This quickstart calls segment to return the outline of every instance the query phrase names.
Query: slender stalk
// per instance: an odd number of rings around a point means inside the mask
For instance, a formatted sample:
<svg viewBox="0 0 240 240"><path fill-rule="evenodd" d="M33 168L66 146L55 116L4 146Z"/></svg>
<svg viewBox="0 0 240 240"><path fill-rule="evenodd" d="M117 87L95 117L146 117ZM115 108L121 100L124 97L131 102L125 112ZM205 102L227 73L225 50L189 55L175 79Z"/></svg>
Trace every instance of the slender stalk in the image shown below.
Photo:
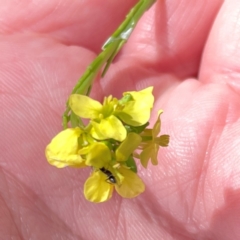
<svg viewBox="0 0 240 240"><path fill-rule="evenodd" d="M130 11L127 15L125 19L122 23L106 42L103 44L102 51L88 67L73 89L72 94L76 93L80 94L89 95L93 82L101 70L102 72L101 76L103 77L106 73L111 63L124 44L128 39L136 25L139 20L145 11L146 11L153 5L156 0L140 0ZM67 101L66 105L66 109L63 115L63 119L62 122L64 130L68 127L68 122L71 121L72 127L79 125L83 126L82 121L75 114L71 112L68 101Z"/></svg>

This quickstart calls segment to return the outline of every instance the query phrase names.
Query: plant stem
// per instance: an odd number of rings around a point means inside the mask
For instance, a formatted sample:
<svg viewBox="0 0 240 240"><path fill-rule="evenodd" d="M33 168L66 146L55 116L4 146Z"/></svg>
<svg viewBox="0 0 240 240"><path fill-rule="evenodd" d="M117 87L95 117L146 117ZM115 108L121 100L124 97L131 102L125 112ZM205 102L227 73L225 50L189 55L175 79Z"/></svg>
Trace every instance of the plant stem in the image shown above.
<svg viewBox="0 0 240 240"><path fill-rule="evenodd" d="M79 94L89 95L93 82L103 67L101 76L103 77L106 73L111 63L124 44L128 39L136 25L138 21L141 17L145 11L146 11L153 5L156 0L140 0L130 11L127 15L125 19L122 23L106 42L103 44L102 51L88 67L73 89L72 94L76 93ZM68 101L67 101L66 105L66 109L63 115L63 119L62 122L64 130L68 127L68 123L71 119L72 127L79 125L83 126L81 119L78 120L76 115L71 112Z"/></svg>

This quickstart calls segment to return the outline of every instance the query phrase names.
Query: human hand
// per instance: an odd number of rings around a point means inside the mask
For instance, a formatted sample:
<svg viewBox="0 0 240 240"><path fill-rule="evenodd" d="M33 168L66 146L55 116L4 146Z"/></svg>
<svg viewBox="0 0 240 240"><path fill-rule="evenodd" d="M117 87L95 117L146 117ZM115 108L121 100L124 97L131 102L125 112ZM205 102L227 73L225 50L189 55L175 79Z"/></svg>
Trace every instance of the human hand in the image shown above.
<svg viewBox="0 0 240 240"><path fill-rule="evenodd" d="M239 43L239 8L237 0L227 0L221 7L222 1L216 0L207 3L203 1L163 1L159 0L143 17L127 43L104 78L94 84L93 97L100 99L105 95L113 94L119 97L126 90L142 89L150 85L154 86L155 103L153 122L157 109L165 109L162 118L162 134L170 134L170 146L159 151L159 166L151 166L146 170L139 169L139 173L146 185L146 192L134 199L122 199L116 195L108 202L101 204L90 203L85 200L82 192L84 182L89 174L89 169L56 169L48 164L44 155L44 149L54 135L61 131L61 118L66 100L72 88L87 66L95 57L102 44L118 25L128 11L137 1L129 1L125 4L119 1L76 1L72 3L54 0L50 3L21 1L17 4L10 1L0 9L1 20L0 65L2 120L0 175L1 187L0 209L1 223L0 235L5 239L117 239L175 239L179 240L194 239L238 239L240 235L238 220L240 215L239 166L238 162L240 158L238 148L240 127L238 120L240 112L238 75Z"/></svg>

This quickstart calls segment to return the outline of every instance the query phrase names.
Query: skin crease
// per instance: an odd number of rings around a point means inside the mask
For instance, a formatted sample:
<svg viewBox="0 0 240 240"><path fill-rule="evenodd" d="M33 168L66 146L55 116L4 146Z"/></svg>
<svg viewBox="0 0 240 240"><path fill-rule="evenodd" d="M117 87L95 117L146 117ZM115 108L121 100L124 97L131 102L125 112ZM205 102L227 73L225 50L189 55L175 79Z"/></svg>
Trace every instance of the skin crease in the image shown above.
<svg viewBox="0 0 240 240"><path fill-rule="evenodd" d="M240 9L239 0L195 0L159 0L144 16L105 77L95 83L91 96L98 99L110 94L120 97L122 92L142 89L150 85L154 85L155 105L151 122L154 123L157 109L165 109L162 118L162 134L170 134L170 147L159 150L159 166L150 165L147 170L139 168L139 173L146 185L146 192L134 199L122 199L116 193L108 203L94 204L85 200L83 194L83 185L90 173L90 169L76 169L72 168L56 169L48 164L44 155L44 149L54 135L61 131L61 118L66 100L77 80L99 51L102 44L118 25L128 11L137 1L90 0L86 1L77 0L71 2L62 0L42 1L2 1L0 28L1 37L0 46L0 116L1 135L0 140L0 235L2 239L69 239L111 239L216 240L231 240L240 239L240 153L239 149L240 139L240 74L239 55Z"/></svg>

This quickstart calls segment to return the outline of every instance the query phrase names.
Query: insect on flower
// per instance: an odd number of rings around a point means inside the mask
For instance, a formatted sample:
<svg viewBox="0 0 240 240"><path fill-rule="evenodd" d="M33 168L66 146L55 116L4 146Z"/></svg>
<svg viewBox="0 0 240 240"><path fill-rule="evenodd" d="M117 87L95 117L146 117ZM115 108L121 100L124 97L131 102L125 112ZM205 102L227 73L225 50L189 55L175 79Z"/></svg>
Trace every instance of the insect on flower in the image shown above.
<svg viewBox="0 0 240 240"><path fill-rule="evenodd" d="M108 183L115 184L117 183L116 179L111 172L103 167L99 169L101 172L105 174L108 178L106 180Z"/></svg>

